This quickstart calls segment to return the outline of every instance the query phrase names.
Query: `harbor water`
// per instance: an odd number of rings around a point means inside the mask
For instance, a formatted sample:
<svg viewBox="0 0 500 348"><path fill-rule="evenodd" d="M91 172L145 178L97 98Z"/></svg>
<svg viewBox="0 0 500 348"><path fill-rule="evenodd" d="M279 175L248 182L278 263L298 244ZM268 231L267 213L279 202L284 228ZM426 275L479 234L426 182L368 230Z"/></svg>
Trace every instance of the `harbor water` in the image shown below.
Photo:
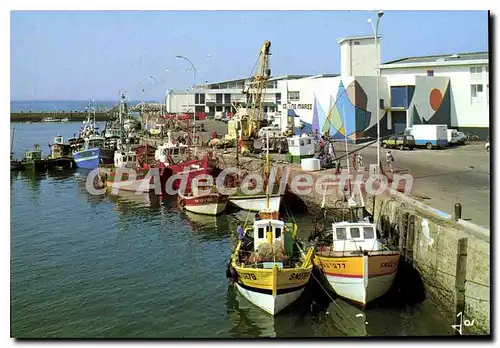
<svg viewBox="0 0 500 348"><path fill-rule="evenodd" d="M339 299L322 308L306 296L274 318L251 304L227 284L226 266L236 239L234 232L238 222L247 219L247 213L235 211L216 218L180 212L175 199L160 202L155 196L128 194L91 196L85 189L86 171L72 172L59 172L43 174L11 173L11 336L18 338L244 338L271 337L411 336L448 335L453 333L449 320L435 310L435 306L427 300L418 303L376 307L362 311ZM67 139L79 128L79 123L54 124L11 124L15 129L13 147L14 157L19 158L37 142L46 154L50 153L47 143L58 133ZM307 238L313 225L311 217L305 214L296 216L301 236Z"/></svg>

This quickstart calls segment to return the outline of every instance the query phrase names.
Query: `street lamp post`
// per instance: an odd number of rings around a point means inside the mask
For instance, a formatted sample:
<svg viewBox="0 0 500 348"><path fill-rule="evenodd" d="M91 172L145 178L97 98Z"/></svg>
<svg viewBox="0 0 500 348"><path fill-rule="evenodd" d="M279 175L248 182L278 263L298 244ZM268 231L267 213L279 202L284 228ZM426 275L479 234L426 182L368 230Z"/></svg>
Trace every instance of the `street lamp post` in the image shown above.
<svg viewBox="0 0 500 348"><path fill-rule="evenodd" d="M141 83L139 81L139 86L142 93L141 113L142 122L143 124L144 129L147 122L147 120L144 113L145 94L145 90Z"/></svg>
<svg viewBox="0 0 500 348"><path fill-rule="evenodd" d="M193 70L194 76L194 81L193 88L194 98L195 99L196 92L195 87L196 89L197 72L195 67L193 63L187 58L186 57L181 55L177 55L176 58L179 59L183 59L190 63L191 66ZM196 128L196 105L195 100L194 100L193 115L193 142ZM194 150L194 154L196 157L196 145L195 143Z"/></svg>
<svg viewBox="0 0 500 348"><path fill-rule="evenodd" d="M372 27L374 35L375 46L376 54L377 81L376 92L377 104L376 102L377 132L377 174L381 173L380 172L380 113L380 96L379 85L380 69L378 41L379 31L379 22L384 13L383 11L378 11L377 16L376 24L374 25L371 19L368 19L368 23L370 23Z"/></svg>
<svg viewBox="0 0 500 348"><path fill-rule="evenodd" d="M167 106L168 90L168 75L169 69L166 69L164 70L166 74L165 80L166 94L164 99L165 103L165 108L167 114L169 112Z"/></svg>

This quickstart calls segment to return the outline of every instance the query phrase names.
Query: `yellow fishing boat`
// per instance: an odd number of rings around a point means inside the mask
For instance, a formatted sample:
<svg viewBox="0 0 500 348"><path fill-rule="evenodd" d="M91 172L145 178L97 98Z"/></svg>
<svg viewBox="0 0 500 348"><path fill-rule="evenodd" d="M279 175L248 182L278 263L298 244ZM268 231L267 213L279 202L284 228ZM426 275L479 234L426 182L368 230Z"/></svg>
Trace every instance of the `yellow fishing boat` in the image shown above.
<svg viewBox="0 0 500 348"><path fill-rule="evenodd" d="M245 231L240 225L237 230L240 239L233 253L228 267L227 276L232 279L237 289L245 298L271 315L275 315L299 298L309 280L313 267L313 261L314 247L310 247L306 254L298 244L296 238L297 225L293 223L286 223L280 219L278 211L269 208L269 196L267 196L267 207L259 212L252 226L247 227ZM267 168L269 168L269 155L267 155Z"/></svg>
<svg viewBox="0 0 500 348"><path fill-rule="evenodd" d="M299 298L309 280L313 266L312 259L315 248L310 248L306 255L295 243L296 225L280 220L276 211L262 210L259 214L259 218L245 231L245 235L238 243L232 256L229 271L229 277L232 278L238 290L245 298L271 315L275 315Z"/></svg>

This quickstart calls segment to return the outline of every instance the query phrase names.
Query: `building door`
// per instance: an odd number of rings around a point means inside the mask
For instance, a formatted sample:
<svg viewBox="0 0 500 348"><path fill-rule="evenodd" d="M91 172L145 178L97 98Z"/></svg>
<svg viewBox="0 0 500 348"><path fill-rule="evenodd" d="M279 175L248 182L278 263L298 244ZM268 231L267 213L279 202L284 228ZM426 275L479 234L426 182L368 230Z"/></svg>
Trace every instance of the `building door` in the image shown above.
<svg viewBox="0 0 500 348"><path fill-rule="evenodd" d="M395 134L404 132L406 128L406 111L392 111L392 116L393 130Z"/></svg>

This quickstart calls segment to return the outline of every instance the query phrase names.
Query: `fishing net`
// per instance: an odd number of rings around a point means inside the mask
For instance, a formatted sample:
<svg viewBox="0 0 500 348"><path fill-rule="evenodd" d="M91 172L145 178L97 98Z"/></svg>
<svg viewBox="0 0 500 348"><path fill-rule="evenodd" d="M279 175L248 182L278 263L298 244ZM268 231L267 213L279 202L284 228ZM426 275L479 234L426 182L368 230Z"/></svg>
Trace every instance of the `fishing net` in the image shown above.
<svg viewBox="0 0 500 348"><path fill-rule="evenodd" d="M255 262L264 262L281 261L285 261L287 258L285 251L283 247L279 241L277 241L273 244L265 243L259 246L256 253L253 255L255 258Z"/></svg>

